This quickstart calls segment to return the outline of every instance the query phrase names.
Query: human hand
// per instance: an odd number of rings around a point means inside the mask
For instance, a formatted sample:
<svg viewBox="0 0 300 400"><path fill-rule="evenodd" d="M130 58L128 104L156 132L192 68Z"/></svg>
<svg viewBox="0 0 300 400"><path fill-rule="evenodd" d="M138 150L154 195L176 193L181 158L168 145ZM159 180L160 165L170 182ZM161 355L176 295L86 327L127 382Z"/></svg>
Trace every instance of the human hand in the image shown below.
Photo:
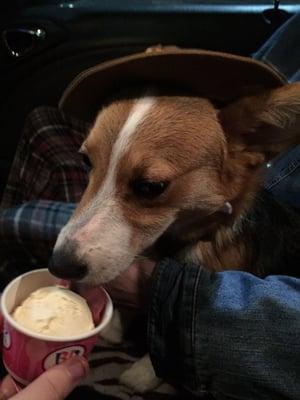
<svg viewBox="0 0 300 400"><path fill-rule="evenodd" d="M41 398L44 400L63 400L77 385L87 374L89 369L87 360L81 357L75 356L69 359L65 362L49 369L41 375L24 389L17 393L16 387L14 382L10 376L5 377L0 386L0 400L5 400L9 399L14 400L40 400Z"/></svg>
<svg viewBox="0 0 300 400"><path fill-rule="evenodd" d="M142 309L147 306L151 289L151 278L155 265L154 261L147 259L141 259L133 262L128 269L113 280L104 285L105 288L113 299L114 303L134 308Z"/></svg>

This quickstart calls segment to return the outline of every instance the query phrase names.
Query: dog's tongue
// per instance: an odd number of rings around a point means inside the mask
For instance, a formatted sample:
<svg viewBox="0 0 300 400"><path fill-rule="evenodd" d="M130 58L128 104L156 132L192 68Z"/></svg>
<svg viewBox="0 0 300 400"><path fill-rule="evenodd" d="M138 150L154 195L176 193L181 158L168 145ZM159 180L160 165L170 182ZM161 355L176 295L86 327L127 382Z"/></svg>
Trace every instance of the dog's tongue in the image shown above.
<svg viewBox="0 0 300 400"><path fill-rule="evenodd" d="M69 281L63 280L59 281L59 285L73 290L83 297L86 301L92 313L94 324L98 325L102 318L105 308L107 300L107 296L101 287L92 287L87 285L81 284L75 284Z"/></svg>

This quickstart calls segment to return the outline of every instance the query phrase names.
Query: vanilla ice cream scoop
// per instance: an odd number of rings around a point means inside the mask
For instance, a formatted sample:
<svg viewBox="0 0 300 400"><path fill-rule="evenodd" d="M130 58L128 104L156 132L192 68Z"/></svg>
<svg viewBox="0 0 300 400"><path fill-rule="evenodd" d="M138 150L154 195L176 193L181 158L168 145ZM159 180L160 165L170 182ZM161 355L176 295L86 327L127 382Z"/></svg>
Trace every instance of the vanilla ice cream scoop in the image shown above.
<svg viewBox="0 0 300 400"><path fill-rule="evenodd" d="M84 298L73 292L65 288L57 286L51 286L38 289L32 293L14 311L12 316L19 325L33 332L50 336L61 337L70 337L79 335L91 331L94 327L92 314Z"/></svg>

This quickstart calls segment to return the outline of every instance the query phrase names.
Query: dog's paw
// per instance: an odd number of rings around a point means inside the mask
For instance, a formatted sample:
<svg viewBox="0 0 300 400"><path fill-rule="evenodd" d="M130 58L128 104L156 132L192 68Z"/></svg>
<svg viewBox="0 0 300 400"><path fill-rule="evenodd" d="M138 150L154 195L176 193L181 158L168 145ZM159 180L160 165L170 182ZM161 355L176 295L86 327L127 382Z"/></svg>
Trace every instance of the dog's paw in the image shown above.
<svg viewBox="0 0 300 400"><path fill-rule="evenodd" d="M120 383L131 389L134 392L140 393L144 393L152 390L158 387L162 381L161 379L157 377L153 368L149 355L147 355L142 358L134 363L130 368L121 374L120 379Z"/></svg>
<svg viewBox="0 0 300 400"><path fill-rule="evenodd" d="M119 344L122 342L124 334L124 327L122 321L121 315L119 310L116 309L113 314L112 318L109 324L102 330L100 334L101 338L105 340L107 343L115 345Z"/></svg>

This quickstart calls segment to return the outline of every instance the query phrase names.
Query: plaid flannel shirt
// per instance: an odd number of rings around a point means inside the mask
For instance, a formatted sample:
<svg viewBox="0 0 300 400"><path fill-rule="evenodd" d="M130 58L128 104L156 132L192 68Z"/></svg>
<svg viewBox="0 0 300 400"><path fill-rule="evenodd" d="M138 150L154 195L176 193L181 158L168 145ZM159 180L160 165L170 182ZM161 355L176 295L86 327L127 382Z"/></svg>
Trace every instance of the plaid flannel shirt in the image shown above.
<svg viewBox="0 0 300 400"><path fill-rule="evenodd" d="M89 127L86 123L66 116L57 109L50 107L40 107L33 110L26 119L23 133L18 145L6 187L0 205L0 210L29 201L42 199L59 201L76 202L80 199L88 179L87 170L81 155L78 151L85 137Z"/></svg>

